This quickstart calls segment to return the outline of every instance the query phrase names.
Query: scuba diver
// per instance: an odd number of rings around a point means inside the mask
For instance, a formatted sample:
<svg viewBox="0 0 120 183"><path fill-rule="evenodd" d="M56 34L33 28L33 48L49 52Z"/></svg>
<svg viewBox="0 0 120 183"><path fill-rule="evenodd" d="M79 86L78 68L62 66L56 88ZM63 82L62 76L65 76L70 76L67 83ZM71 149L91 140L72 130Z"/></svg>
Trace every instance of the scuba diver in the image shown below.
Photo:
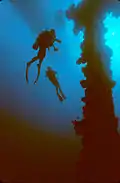
<svg viewBox="0 0 120 183"><path fill-rule="evenodd" d="M59 83L57 78L56 77L57 72L51 69L53 68L49 67L48 67L46 72L46 76L55 87L56 89L56 93L58 97L61 102L65 99L66 99L66 98L62 91Z"/></svg>
<svg viewBox="0 0 120 183"><path fill-rule="evenodd" d="M31 64L38 60L39 60L39 61L38 65L37 63L38 71L37 77L34 83L35 84L36 84L39 78L40 74L41 65L46 55L46 49L50 50L50 47L53 47L54 49L54 51L58 51L58 47L57 49L54 45L55 42L61 43L61 40L60 40L56 38L56 34L54 29L50 29L52 30L46 30L40 33L37 38L34 44L33 43L33 48L34 50L38 50L38 52L37 56L33 57L31 61L27 63L26 72L26 80L28 83L28 70Z"/></svg>

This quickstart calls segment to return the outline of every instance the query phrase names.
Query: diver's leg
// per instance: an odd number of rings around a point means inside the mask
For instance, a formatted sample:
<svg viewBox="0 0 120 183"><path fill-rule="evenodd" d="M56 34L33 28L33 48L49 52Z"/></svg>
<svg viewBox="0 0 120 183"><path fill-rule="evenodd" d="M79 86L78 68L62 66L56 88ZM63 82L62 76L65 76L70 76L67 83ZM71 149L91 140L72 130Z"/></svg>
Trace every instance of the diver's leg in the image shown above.
<svg viewBox="0 0 120 183"><path fill-rule="evenodd" d="M34 56L36 57L33 57L31 61L27 62L27 66L29 66L33 63L38 60L38 56Z"/></svg>
<svg viewBox="0 0 120 183"><path fill-rule="evenodd" d="M46 48L43 48L38 52L39 62L37 65L38 69L38 72L36 80L35 79L34 84L36 84L39 78L40 74L41 66L44 59L46 55Z"/></svg>
<svg viewBox="0 0 120 183"><path fill-rule="evenodd" d="M66 99L66 98L60 86L59 82L58 81L57 86L59 95L60 95L64 98L62 99Z"/></svg>
<svg viewBox="0 0 120 183"><path fill-rule="evenodd" d="M31 64L38 60L38 56L34 57L31 61L27 62L26 73L26 80L28 84L28 71Z"/></svg>
<svg viewBox="0 0 120 183"><path fill-rule="evenodd" d="M59 95L59 91L58 93L59 89L56 85L55 88L56 86L56 94Z"/></svg>
<svg viewBox="0 0 120 183"><path fill-rule="evenodd" d="M66 97L61 89L60 85L59 87L59 91L63 98L66 99Z"/></svg>
<svg viewBox="0 0 120 183"><path fill-rule="evenodd" d="M56 85L56 93L60 101L63 101L63 97L59 94L59 89Z"/></svg>
<svg viewBox="0 0 120 183"><path fill-rule="evenodd" d="M35 81L34 80L34 84L36 84L39 78L40 74L41 66L42 62L40 60L39 63L37 65L38 69L38 73Z"/></svg>

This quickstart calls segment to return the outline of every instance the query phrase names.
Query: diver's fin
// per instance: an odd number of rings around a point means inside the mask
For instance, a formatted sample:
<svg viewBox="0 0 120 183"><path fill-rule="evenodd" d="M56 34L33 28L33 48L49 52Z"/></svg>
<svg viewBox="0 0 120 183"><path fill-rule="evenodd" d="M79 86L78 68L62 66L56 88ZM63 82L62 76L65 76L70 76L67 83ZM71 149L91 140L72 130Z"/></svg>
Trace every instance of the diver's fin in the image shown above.
<svg viewBox="0 0 120 183"><path fill-rule="evenodd" d="M40 63L38 64L37 65L38 69L38 73L35 81L34 80L34 84L36 84L39 78L40 74L41 63Z"/></svg>
<svg viewBox="0 0 120 183"><path fill-rule="evenodd" d="M58 97L61 103L62 102L63 102L64 99L63 98L61 95L58 95Z"/></svg>
<svg viewBox="0 0 120 183"><path fill-rule="evenodd" d="M28 83L29 82L28 78L28 74L29 66L30 66L27 62L26 71L26 82Z"/></svg>

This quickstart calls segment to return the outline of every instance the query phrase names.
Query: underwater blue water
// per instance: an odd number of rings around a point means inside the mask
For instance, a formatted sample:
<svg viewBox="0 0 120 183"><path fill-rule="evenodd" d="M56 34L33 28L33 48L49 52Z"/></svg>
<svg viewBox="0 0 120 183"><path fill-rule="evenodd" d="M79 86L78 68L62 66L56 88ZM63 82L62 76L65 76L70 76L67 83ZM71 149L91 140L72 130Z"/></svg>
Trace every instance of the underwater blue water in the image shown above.
<svg viewBox="0 0 120 183"><path fill-rule="evenodd" d="M73 21L68 21L65 17L65 11L73 2L77 4L79 0L57 0L59 1L52 0L46 1L48 0L41 1L41 5L38 1L31 1L32 5L27 8L27 5L23 6L25 1L23 1L21 6L10 3L7 0L0 4L0 108L6 109L19 118L23 118L33 125L38 125L42 128L52 131L60 132L64 133L64 132L68 133L73 131L71 120L75 119L78 115L82 119L82 109L83 103L79 100L84 95L84 91L78 82L84 77L81 71L81 66L76 66L76 60L81 55L80 44L83 40L83 34L82 30L76 37L73 32ZM33 56L37 53L32 49L32 45L39 31L52 27L56 29L57 37L62 40L62 44L57 46L59 47L59 51L55 53L52 49L48 52L45 60L42 66L41 75L37 85L33 85L34 78L36 77L37 68L35 63L31 68L29 74L30 83L27 86L25 79L25 70L26 62L30 61ZM118 44L120 39L119 35L120 25L120 18L116 19L112 16L106 18L104 24L108 27L108 31L105 36L105 42L113 51L113 55L111 67L113 73L113 77L117 82L117 84L113 91L116 115L119 116L120 104L119 105L120 100L119 93L120 89L119 56L119 46ZM45 71L48 65L58 72L58 76L61 87L67 98L65 102L61 104L56 95L54 86L51 84L45 76Z"/></svg>
<svg viewBox="0 0 120 183"><path fill-rule="evenodd" d="M103 20L103 24L107 29L108 30L104 36L105 38L105 43L110 49L111 47L112 53L112 57L110 58L111 62L112 78L115 82L116 80L116 85L113 89L113 96L115 112L116 116L118 116L120 119L120 93L119 95L120 89L120 15L119 17L115 17L112 13L109 13L106 17L104 21Z"/></svg>

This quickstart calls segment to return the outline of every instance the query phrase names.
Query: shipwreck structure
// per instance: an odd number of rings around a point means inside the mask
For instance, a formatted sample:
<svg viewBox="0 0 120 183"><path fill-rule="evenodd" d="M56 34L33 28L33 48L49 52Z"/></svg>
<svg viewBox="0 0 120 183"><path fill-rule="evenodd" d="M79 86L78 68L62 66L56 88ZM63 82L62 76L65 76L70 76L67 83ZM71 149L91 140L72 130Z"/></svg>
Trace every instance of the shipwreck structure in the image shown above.
<svg viewBox="0 0 120 183"><path fill-rule="evenodd" d="M74 30L75 33L78 33L81 28L84 27L84 41L82 44L82 53L81 57L77 60L77 64L86 63L86 67L83 67L82 70L86 79L79 82L85 90L85 96L81 99L83 103L84 101L83 114L84 118L78 122L75 120L73 123L76 134L83 137L82 143L83 147L80 153L79 160L77 164L77 179L78 183L92 182L93 183L116 183L120 181L120 137L117 131L118 120L114 113L114 107L112 93L112 89L115 85L115 83L112 79L112 74L110 70L110 54L112 54L111 50L104 46L104 41L103 32L106 31L102 27L102 21L104 16L103 11L107 10L106 3L108 2L100 0L96 1L92 0L86 0L76 6L72 5L66 12L67 18L73 20L75 25ZM111 0L111 7L112 7L113 0ZM108 71L105 71L107 67Z"/></svg>

